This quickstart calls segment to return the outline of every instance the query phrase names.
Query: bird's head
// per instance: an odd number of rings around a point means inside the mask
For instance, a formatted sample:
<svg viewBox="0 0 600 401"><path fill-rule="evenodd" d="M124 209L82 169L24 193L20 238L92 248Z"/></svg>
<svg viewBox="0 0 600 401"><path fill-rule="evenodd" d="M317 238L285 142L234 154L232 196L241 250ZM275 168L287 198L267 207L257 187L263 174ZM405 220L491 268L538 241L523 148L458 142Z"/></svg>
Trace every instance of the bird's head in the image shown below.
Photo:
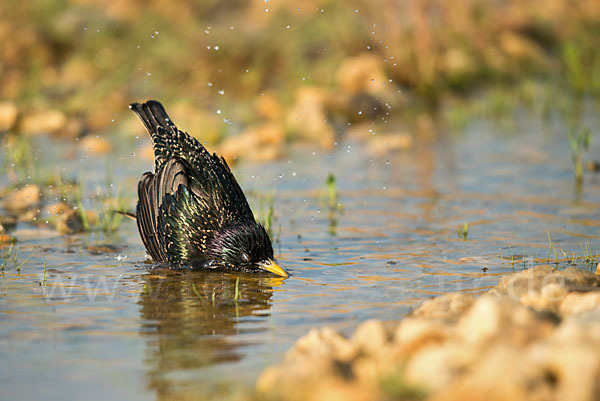
<svg viewBox="0 0 600 401"><path fill-rule="evenodd" d="M289 277L288 273L274 262L273 250L269 236L263 226L257 223L253 223L234 224L219 231L214 237L209 247L209 252L212 258L220 262L227 268L233 270L249 272L255 272L266 271L282 277Z"/></svg>

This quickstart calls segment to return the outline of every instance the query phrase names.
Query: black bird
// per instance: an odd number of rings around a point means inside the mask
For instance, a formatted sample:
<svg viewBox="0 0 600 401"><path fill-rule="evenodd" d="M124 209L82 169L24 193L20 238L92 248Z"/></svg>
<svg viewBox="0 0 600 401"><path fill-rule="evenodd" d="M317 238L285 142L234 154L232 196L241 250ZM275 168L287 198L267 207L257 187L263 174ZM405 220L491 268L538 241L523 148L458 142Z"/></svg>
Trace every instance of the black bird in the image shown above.
<svg viewBox="0 0 600 401"><path fill-rule="evenodd" d="M155 262L167 263L176 268L213 269L253 272L267 271L288 278L288 273L275 263L270 238L263 226L257 223L242 190L224 159L215 154L210 154L201 143L176 127L158 101L150 100L143 104L134 103L129 106L143 123L151 136L153 144L155 160L155 173L145 172L138 185L137 223L141 238L149 254Z"/></svg>

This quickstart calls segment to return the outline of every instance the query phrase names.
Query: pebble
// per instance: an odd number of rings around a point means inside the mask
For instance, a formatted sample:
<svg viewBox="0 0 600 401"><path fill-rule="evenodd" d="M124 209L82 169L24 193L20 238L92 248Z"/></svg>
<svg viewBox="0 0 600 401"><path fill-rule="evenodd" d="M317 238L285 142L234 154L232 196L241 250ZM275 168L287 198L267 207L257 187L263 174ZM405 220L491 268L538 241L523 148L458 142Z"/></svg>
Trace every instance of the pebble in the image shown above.
<svg viewBox="0 0 600 401"><path fill-rule="evenodd" d="M7 131L14 127L15 123L16 123L18 114L18 110L15 104L11 102L0 102L0 131Z"/></svg>
<svg viewBox="0 0 600 401"><path fill-rule="evenodd" d="M66 116L61 111L49 109L50 110L44 110L33 112L24 116L20 125L21 131L26 135L51 134L59 132L65 125L67 121Z"/></svg>
<svg viewBox="0 0 600 401"><path fill-rule="evenodd" d="M538 266L531 269L504 277L496 287L479 297L461 293L448 294L426 301L409 316L397 323L392 336L382 321L370 320L359 325L349 339L329 328L313 329L291 348L280 365L268 367L257 380L257 393L262 398L285 400L330 400L341 399L352 401L394 399L510 401L543 400L563 400L592 401L600 398L600 278L591 273L571 268L557 271L550 266ZM395 384L393 394L386 393L390 382Z"/></svg>
<svg viewBox="0 0 600 401"><path fill-rule="evenodd" d="M11 193L1 202L4 209L10 212L21 213L25 212L28 209L39 204L41 195L41 189L36 185L28 185Z"/></svg>
<svg viewBox="0 0 600 401"><path fill-rule="evenodd" d="M86 136L80 141L80 145L82 150L91 154L96 154L101 155L109 153L112 149L112 143L106 139L102 137L91 136Z"/></svg>

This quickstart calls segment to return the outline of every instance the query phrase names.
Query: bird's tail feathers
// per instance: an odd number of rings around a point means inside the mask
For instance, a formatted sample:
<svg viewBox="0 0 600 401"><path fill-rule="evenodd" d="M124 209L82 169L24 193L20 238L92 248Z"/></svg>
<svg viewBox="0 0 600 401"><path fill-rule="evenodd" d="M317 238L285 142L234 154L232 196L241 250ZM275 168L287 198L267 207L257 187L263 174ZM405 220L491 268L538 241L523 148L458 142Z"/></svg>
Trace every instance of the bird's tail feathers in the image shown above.
<svg viewBox="0 0 600 401"><path fill-rule="evenodd" d="M158 133L159 127L168 132L172 132L176 131L176 127L167 114L162 104L154 100L150 100L142 104L138 103L132 103L129 107L140 119L154 140L154 138Z"/></svg>

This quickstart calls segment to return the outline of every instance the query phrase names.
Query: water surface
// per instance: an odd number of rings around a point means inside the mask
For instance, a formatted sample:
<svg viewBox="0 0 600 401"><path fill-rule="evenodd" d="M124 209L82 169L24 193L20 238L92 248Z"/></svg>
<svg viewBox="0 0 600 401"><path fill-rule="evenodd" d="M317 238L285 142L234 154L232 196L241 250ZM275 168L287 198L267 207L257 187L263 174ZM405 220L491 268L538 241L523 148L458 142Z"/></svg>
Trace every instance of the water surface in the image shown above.
<svg viewBox="0 0 600 401"><path fill-rule="evenodd" d="M230 383L251 384L266 365L280 361L286 348L313 326L331 325L346 332L369 318L398 320L425 298L452 291L481 292L494 285L504 273L525 268L548 257L548 233L561 259L564 254L582 256L587 244L597 254L600 220L599 176L588 172L582 189L575 188L565 126L559 121L547 122L522 114L508 132L494 123L474 122L458 133L441 127L435 139L419 140L412 150L380 156L370 154L363 142L346 139L329 153L309 145L296 146L282 161L259 165L245 163L236 167L236 173L257 214L262 215L272 201L274 216L272 231L277 258L293 276L286 280L265 276L179 272L149 268L134 222L126 220L113 236L101 233L61 236L48 228L19 223L16 233L21 261L31 255L19 272L10 263L0 277L0 399L48 399L127 400L221 398L241 390ZM86 182L87 192L102 191L108 163L116 167L113 187L129 189L133 200L138 177L152 165L134 154L142 138L130 147L124 146L107 159L86 154L63 162L61 154L66 144L50 144L42 158L50 171L71 171ZM340 207L330 208L325 181L329 173L334 174ZM469 224L466 241L456 233L465 222ZM592 129L600 127L594 117L587 120ZM42 285L45 260L47 285ZM598 154L597 144L588 155ZM592 268L580 261L578 267ZM111 249L97 249L107 243Z"/></svg>

